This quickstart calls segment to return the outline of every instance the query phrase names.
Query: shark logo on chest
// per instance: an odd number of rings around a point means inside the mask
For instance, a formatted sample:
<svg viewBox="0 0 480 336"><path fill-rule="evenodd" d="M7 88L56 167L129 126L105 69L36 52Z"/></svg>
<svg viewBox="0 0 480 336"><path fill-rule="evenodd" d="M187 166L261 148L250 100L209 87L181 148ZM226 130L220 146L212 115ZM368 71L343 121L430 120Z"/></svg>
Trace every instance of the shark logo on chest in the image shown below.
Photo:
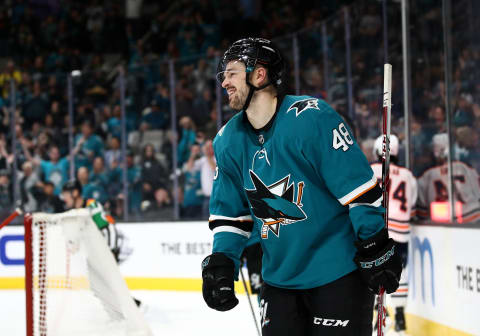
<svg viewBox="0 0 480 336"><path fill-rule="evenodd" d="M253 214L263 222L261 233L261 238L268 239L268 232L271 231L275 236L279 237L281 225L287 225L304 220L308 217L302 208L302 202L304 182L299 182L297 186L297 194L295 198L295 184L290 182L290 174L267 187L254 172L250 169L249 174L255 189L250 190L246 190L247 196L249 200Z"/></svg>

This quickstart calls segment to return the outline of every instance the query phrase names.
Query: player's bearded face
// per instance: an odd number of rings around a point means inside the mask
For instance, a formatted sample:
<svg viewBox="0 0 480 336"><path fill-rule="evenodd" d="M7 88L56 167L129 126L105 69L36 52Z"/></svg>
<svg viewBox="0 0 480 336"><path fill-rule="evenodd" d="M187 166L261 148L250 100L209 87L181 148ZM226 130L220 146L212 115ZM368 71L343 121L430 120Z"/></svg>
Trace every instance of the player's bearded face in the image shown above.
<svg viewBox="0 0 480 336"><path fill-rule="evenodd" d="M245 76L246 78L245 65L241 62L233 61L227 64L226 70L223 73L222 87L226 89L229 99L229 105L232 109L237 110L241 110L244 105L248 95L248 87L246 83Z"/></svg>

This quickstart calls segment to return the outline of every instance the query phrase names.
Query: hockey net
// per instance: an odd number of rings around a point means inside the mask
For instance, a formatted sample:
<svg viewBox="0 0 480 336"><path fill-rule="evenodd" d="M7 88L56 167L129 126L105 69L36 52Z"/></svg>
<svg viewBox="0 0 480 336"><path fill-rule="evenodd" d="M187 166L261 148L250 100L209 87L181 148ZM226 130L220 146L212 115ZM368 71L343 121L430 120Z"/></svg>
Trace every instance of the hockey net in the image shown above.
<svg viewBox="0 0 480 336"><path fill-rule="evenodd" d="M60 214L51 214L37 213L25 216L25 256L27 312L27 336L82 335L97 336L142 336L153 335L135 304L121 275L115 260L100 232L92 220L88 209L76 209Z"/></svg>

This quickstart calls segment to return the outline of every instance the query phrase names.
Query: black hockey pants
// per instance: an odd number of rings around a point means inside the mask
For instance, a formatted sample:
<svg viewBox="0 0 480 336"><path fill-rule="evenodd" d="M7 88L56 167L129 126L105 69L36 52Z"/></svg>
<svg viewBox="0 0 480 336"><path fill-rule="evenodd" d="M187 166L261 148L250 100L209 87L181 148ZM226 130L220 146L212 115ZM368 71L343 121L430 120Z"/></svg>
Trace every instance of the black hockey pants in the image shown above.
<svg viewBox="0 0 480 336"><path fill-rule="evenodd" d="M372 326L374 295L367 287L360 277L357 270L335 281L320 287L305 290L285 289L274 287L264 283L261 294L261 314L262 336L372 336Z"/></svg>

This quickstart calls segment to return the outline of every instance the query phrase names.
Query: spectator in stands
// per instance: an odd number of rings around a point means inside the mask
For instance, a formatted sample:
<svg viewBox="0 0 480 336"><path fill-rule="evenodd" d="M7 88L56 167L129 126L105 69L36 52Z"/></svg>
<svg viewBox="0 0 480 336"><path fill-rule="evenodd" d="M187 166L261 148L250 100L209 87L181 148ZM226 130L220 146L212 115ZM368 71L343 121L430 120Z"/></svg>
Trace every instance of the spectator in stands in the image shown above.
<svg viewBox="0 0 480 336"><path fill-rule="evenodd" d="M169 114L170 110L170 101L169 90L167 86L162 82L156 84L155 91L153 95L153 99L155 99L160 109L165 113Z"/></svg>
<svg viewBox="0 0 480 336"><path fill-rule="evenodd" d="M181 138L177 148L177 152L178 166L182 167L185 162L191 157L190 152L190 147L195 143L196 135L196 129L195 125L190 117L186 116L180 119L179 123L181 135Z"/></svg>
<svg viewBox="0 0 480 336"><path fill-rule="evenodd" d="M23 176L20 178L19 185L22 208L25 212L32 212L37 210L38 199L41 199L41 189L40 189L42 185L39 177L36 171L33 170L33 164L29 161L25 161L22 166L22 170Z"/></svg>
<svg viewBox="0 0 480 336"><path fill-rule="evenodd" d="M0 97L0 133L6 134L7 133L9 129L10 113L6 104L6 100L5 102L1 96Z"/></svg>
<svg viewBox="0 0 480 336"><path fill-rule="evenodd" d="M135 163L134 157L134 153L129 150L126 157L127 171L128 188L129 206L129 210L131 214L136 215L140 212L140 207L142 199L141 173L141 167Z"/></svg>
<svg viewBox="0 0 480 336"><path fill-rule="evenodd" d="M49 115L51 115L54 123L55 127L61 127L63 123L62 120L65 114L58 100L53 100L52 102L51 100Z"/></svg>
<svg viewBox="0 0 480 336"><path fill-rule="evenodd" d="M474 119L473 111L472 106L473 102L473 98L471 94L461 93L458 102L458 106L454 112L453 119L453 123L458 127L471 125L473 123Z"/></svg>
<svg viewBox="0 0 480 336"><path fill-rule="evenodd" d="M25 104L23 114L25 118L25 125L28 127L37 121L39 122L43 121L48 111L48 103L47 99L46 94L42 93L41 85L39 81L35 81L33 85L33 91L32 96L28 98Z"/></svg>
<svg viewBox="0 0 480 336"><path fill-rule="evenodd" d="M103 204L108 200L108 195L103 184L97 180L93 182L89 182L89 172L87 168L83 166L78 168L77 173L77 180L82 187L82 195L83 199L88 199L92 198L99 201ZM97 170L99 165L97 162Z"/></svg>
<svg viewBox="0 0 480 336"><path fill-rule="evenodd" d="M91 169L93 162L95 157L104 155L104 145L102 139L98 136L93 133L92 123L89 119L82 121L81 130L81 134L78 134L75 139L75 147L73 151L76 161L76 167L85 166L90 169Z"/></svg>
<svg viewBox="0 0 480 336"><path fill-rule="evenodd" d="M104 109L104 116L107 117L106 124L106 132L111 135L115 137L120 138L122 129L121 128L121 110L120 105L115 105L112 111L110 113L110 106L106 105Z"/></svg>
<svg viewBox="0 0 480 336"><path fill-rule="evenodd" d="M10 85L11 80L14 80L15 85L19 85L22 81L22 75L20 70L16 68L14 61L12 59L8 59L5 68L0 74L0 84L1 96L5 99L9 97L11 88Z"/></svg>
<svg viewBox="0 0 480 336"><path fill-rule="evenodd" d="M8 171L4 170L0 170L0 212L5 212L10 213L13 205L13 196L12 187L9 174Z"/></svg>
<svg viewBox="0 0 480 336"><path fill-rule="evenodd" d="M55 75L49 75L48 80L46 91L46 95L48 96L49 101L61 101L63 98L64 93L57 80L57 76Z"/></svg>
<svg viewBox="0 0 480 336"><path fill-rule="evenodd" d="M215 156L213 151L212 140L206 140L201 146L202 154L204 155L198 156L198 154L196 160L194 156L186 162L186 169L189 173L189 176L195 176L198 171L200 174L200 186L203 198L202 205L202 216L204 219L208 219L209 213L208 207L210 203L210 196L212 192L213 179L215 175L215 169L216 165Z"/></svg>
<svg viewBox="0 0 480 336"><path fill-rule="evenodd" d="M76 176L76 180L80 185L82 188L82 193L83 193L85 188L89 182L89 173L88 169L84 166L77 168ZM82 197L86 199L88 197L83 196Z"/></svg>
<svg viewBox="0 0 480 336"><path fill-rule="evenodd" d="M30 75L32 79L32 81L40 83L44 78L46 74L45 70L43 57L41 55L37 55L35 58L32 69L31 67L30 70Z"/></svg>
<svg viewBox="0 0 480 336"><path fill-rule="evenodd" d="M208 121L210 117L209 115L213 105L212 88L206 86L201 93L195 99L193 103L193 110L191 116L193 120L196 125L205 125Z"/></svg>
<svg viewBox="0 0 480 336"><path fill-rule="evenodd" d="M90 173L88 179L89 183L93 183L101 186L105 188L108 186L109 182L109 176L104 163L104 158L100 156L99 156L94 159L93 164L93 169ZM102 200L101 203L103 204Z"/></svg>
<svg viewBox="0 0 480 336"><path fill-rule="evenodd" d="M169 174L164 167L158 160L156 157L155 148L152 144L148 144L144 146L142 158L141 167L142 200L149 200L153 201L155 196L155 192L159 189L168 189L168 180Z"/></svg>
<svg viewBox="0 0 480 336"><path fill-rule="evenodd" d="M117 167L121 159L121 156L120 141L118 137L111 137L109 143L107 151L105 153L105 162L108 170L109 169L113 169L113 166Z"/></svg>
<svg viewBox="0 0 480 336"><path fill-rule="evenodd" d="M64 210L65 211L73 209L77 209L81 208L85 206L85 201L82 195L82 187L81 183L77 180L72 180L67 182L66 182L62 188L62 194L61 192L63 202Z"/></svg>
<svg viewBox="0 0 480 336"><path fill-rule="evenodd" d="M201 145L195 144L191 146L190 157L186 163L184 169L184 191L181 218L198 219L202 217L203 197L201 183L201 173L199 169L195 169L195 161L201 158Z"/></svg>
<svg viewBox="0 0 480 336"><path fill-rule="evenodd" d="M50 146L49 151L49 160L45 160L38 158L34 158L34 163L36 166L40 166L40 171L42 178L43 182L51 182L55 186L54 193L55 195L59 195L62 187L64 183L68 180L68 175L69 163L67 157L60 157L60 152L58 146L54 144Z"/></svg>
<svg viewBox="0 0 480 336"><path fill-rule="evenodd" d="M50 113L46 115L43 123L45 132L47 133L49 137L56 139L60 139L58 137L62 135L59 133L59 129L56 127L54 119L52 115Z"/></svg>
<svg viewBox="0 0 480 336"><path fill-rule="evenodd" d="M94 50L102 50L102 32L105 18L104 11L104 7L99 5L97 0L90 4L86 9L87 22L86 23L86 28L89 32Z"/></svg>
<svg viewBox="0 0 480 336"><path fill-rule="evenodd" d="M6 142L3 134L0 134L0 171L8 171L10 168L10 166L13 161L13 155L8 153L6 146Z"/></svg>
<svg viewBox="0 0 480 336"><path fill-rule="evenodd" d="M116 219L123 219L124 217L124 197L122 193L120 193L115 197L111 207L112 211L112 216Z"/></svg>
<svg viewBox="0 0 480 336"><path fill-rule="evenodd" d="M47 157L49 148L51 144L53 139L50 135L46 130L42 129L41 131L36 138L37 139L33 138L33 142L35 147L35 152L37 156L42 157ZM24 143L21 144L24 145ZM27 144L29 143L28 141Z"/></svg>
<svg viewBox="0 0 480 336"><path fill-rule="evenodd" d="M417 177L426 169L431 166L433 162L433 158L432 153L429 149L429 142L430 144L429 135L425 131L418 117L413 116L411 124L411 145L413 153L413 157L415 158L416 162L412 170Z"/></svg>
<svg viewBox="0 0 480 336"><path fill-rule="evenodd" d="M217 105L216 101L213 101L209 113L209 119L206 123L204 128L206 137L212 139L215 137L218 131L218 122L217 124L218 116Z"/></svg>
<svg viewBox="0 0 480 336"><path fill-rule="evenodd" d="M43 192L39 200L39 204L38 211L42 212L51 213L61 213L64 209L63 203L57 195L55 195L54 190L55 186L52 182L46 181L48 182L43 183Z"/></svg>
<svg viewBox="0 0 480 336"><path fill-rule="evenodd" d="M446 132L446 126L445 112L444 107L440 105L435 105L429 112L429 120L426 126L425 131L430 141L434 135L437 134Z"/></svg>
<svg viewBox="0 0 480 336"><path fill-rule="evenodd" d="M202 146L203 156L195 161L195 165L200 169L201 186L203 197L202 216L204 219L208 219L209 213L209 206L210 198L212 190L213 182L216 170L216 162L215 158L212 144L212 140L206 140Z"/></svg>
<svg viewBox="0 0 480 336"><path fill-rule="evenodd" d="M177 103L177 112L180 117L187 116L191 114L193 106L194 92L193 86L190 81L191 73L193 70L193 65L183 65L180 75L177 81L176 89Z"/></svg>
<svg viewBox="0 0 480 336"><path fill-rule="evenodd" d="M141 121L140 130L144 131L156 129L160 129L164 130L167 129L169 121L169 111L165 109L161 109L158 103L156 98L151 101L150 108L145 108Z"/></svg>
<svg viewBox="0 0 480 336"><path fill-rule="evenodd" d="M163 188L155 189L153 200L144 200L142 203L142 216L144 219L148 219L157 221L162 220L168 220L173 218L173 213L172 200L167 190Z"/></svg>

